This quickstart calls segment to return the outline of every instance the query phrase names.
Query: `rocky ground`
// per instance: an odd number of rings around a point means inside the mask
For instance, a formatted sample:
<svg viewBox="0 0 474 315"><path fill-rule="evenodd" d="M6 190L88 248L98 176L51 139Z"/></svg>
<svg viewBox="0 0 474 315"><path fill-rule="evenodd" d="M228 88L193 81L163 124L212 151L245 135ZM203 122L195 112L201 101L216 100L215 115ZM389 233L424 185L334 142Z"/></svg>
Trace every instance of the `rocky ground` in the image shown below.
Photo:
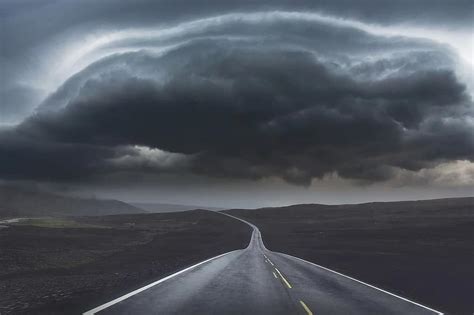
<svg viewBox="0 0 474 315"><path fill-rule="evenodd" d="M116 297L195 263L228 251L245 247L248 243L250 236L250 228L239 221L207 211L196 210L177 213L70 218L45 218L20 221L0 230L0 314L79 314Z"/></svg>

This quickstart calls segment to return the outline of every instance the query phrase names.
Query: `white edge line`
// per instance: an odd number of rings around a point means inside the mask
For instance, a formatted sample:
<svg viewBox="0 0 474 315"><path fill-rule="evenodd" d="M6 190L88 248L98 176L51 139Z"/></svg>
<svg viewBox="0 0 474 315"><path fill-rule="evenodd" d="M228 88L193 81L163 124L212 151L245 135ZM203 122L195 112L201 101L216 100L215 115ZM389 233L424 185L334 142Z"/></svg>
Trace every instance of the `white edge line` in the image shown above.
<svg viewBox="0 0 474 315"><path fill-rule="evenodd" d="M444 315L444 313L438 311L430 308L421 304L415 302L403 297L397 295L379 288L364 282L351 277L340 273L330 269L311 262L305 260L301 258L293 256L288 254L280 253L281 254L294 258L317 267L328 271L333 273L339 275L367 286L385 293L403 300L421 307L438 314L440 315Z"/></svg>
<svg viewBox="0 0 474 315"><path fill-rule="evenodd" d="M426 309L435 313L439 315L444 315L444 313L438 311L418 303L392 293L379 288L364 282L351 277L340 273L330 269L316 264L294 256L283 253L279 253L299 260L300 260L306 263L311 264L315 266L333 273L344 277L372 288L392 296L396 297L405 301ZM243 222L249 225L253 228L257 230L259 229L255 225L250 223L247 221L235 216L219 211L218 213L228 216ZM265 258L266 258L270 261L266 255L264 254ZM264 245L262 246L266 249ZM275 268L277 271L279 270ZM263 245L263 239L262 242Z"/></svg>
<svg viewBox="0 0 474 315"><path fill-rule="evenodd" d="M199 266L206 263L210 261L231 253L235 251L230 251L206 260L191 266L184 269L154 282L147 285L131 292L113 300L83 313L83 315L92 315L109 307L130 297L150 288L161 283L178 275Z"/></svg>
<svg viewBox="0 0 474 315"><path fill-rule="evenodd" d="M351 277L340 273L330 269L316 264L294 256L283 253L279 253L299 260L300 260L306 263L311 264L315 266L333 273L344 277L372 288L380 291L389 295L396 297L405 301L426 309L435 313L439 315L444 315L444 313L438 311L430 308L421 304L415 302L403 297L397 295L379 288L364 282ZM235 216L220 211L216 213L219 213L228 216L243 222L249 225L253 228L257 230L259 229L255 225L250 223L247 221ZM264 253L265 258L266 258L270 261L265 254ZM266 249L264 245L262 246ZM279 270L275 268L277 271ZM262 242L263 245L263 239Z"/></svg>

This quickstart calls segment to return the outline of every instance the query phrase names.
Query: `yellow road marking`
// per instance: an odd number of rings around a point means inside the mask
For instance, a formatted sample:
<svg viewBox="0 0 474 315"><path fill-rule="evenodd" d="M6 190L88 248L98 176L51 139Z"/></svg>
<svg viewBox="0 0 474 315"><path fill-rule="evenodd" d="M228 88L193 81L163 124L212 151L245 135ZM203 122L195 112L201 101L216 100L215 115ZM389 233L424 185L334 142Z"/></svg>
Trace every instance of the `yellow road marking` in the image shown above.
<svg viewBox="0 0 474 315"><path fill-rule="evenodd" d="M289 282L288 282L277 268L275 268L275 269L283 281L287 286L288 288L292 288L292 287Z"/></svg>
<svg viewBox="0 0 474 315"><path fill-rule="evenodd" d="M264 254L262 255L265 257L265 261L269 263L273 266L274 266L273 262L271 262L271 260Z"/></svg>
<svg viewBox="0 0 474 315"><path fill-rule="evenodd" d="M312 311L309 308L301 299L300 301L299 301L302 306L307 313L309 315L313 315Z"/></svg>
<svg viewBox="0 0 474 315"><path fill-rule="evenodd" d="M275 278L278 278L276 274L274 273L276 272L272 272Z"/></svg>

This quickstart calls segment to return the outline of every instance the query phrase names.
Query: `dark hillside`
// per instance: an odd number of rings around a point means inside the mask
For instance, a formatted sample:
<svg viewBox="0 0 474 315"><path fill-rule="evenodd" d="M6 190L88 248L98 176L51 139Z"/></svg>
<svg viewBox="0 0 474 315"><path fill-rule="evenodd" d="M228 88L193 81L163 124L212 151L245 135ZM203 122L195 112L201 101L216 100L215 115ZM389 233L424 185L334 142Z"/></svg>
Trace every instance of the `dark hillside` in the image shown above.
<svg viewBox="0 0 474 315"><path fill-rule="evenodd" d="M43 192L4 186L0 186L0 218L19 217L63 216L88 216L105 215L129 213L144 213L145 211L141 209L123 202L115 200L106 200L79 198Z"/></svg>

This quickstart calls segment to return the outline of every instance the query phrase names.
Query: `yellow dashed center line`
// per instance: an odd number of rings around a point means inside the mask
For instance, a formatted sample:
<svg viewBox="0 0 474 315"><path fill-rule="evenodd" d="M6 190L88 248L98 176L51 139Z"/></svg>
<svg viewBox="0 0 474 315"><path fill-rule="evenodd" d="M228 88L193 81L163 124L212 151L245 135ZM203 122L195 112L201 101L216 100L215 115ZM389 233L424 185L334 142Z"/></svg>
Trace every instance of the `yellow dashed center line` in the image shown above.
<svg viewBox="0 0 474 315"><path fill-rule="evenodd" d="M281 273L278 269L279 268L274 267L275 270L278 274L287 287L291 289L292 287L290 284ZM304 310L306 311L307 315L313 315L312 311L309 308L302 300L299 300L300 303ZM273 267L274 266L273 262L264 254L263 254L266 263L270 263ZM273 271L272 270L273 275L277 280L278 278L277 274Z"/></svg>
<svg viewBox="0 0 474 315"><path fill-rule="evenodd" d="M312 311L309 308L301 299L300 301L299 301L302 306L307 313L309 315L313 315Z"/></svg>
<svg viewBox="0 0 474 315"><path fill-rule="evenodd" d="M277 268L275 268L275 269L283 281L287 286L288 288L292 288L292 287L289 282L288 282Z"/></svg>
<svg viewBox="0 0 474 315"><path fill-rule="evenodd" d="M287 287L291 289L292 287L290 284L278 269L279 268L274 267L274 269L278 274ZM313 314L309 307L301 300L299 300L300 303L303 308L307 314L308 315L313 315ZM273 267L274 265L272 261L264 254L263 254L265 258L265 262L270 263ZM273 271L272 272L273 275L277 280L278 278L277 274Z"/></svg>
<svg viewBox="0 0 474 315"><path fill-rule="evenodd" d="M274 266L273 262L264 254L262 255L265 257L265 261L269 263L273 266Z"/></svg>

